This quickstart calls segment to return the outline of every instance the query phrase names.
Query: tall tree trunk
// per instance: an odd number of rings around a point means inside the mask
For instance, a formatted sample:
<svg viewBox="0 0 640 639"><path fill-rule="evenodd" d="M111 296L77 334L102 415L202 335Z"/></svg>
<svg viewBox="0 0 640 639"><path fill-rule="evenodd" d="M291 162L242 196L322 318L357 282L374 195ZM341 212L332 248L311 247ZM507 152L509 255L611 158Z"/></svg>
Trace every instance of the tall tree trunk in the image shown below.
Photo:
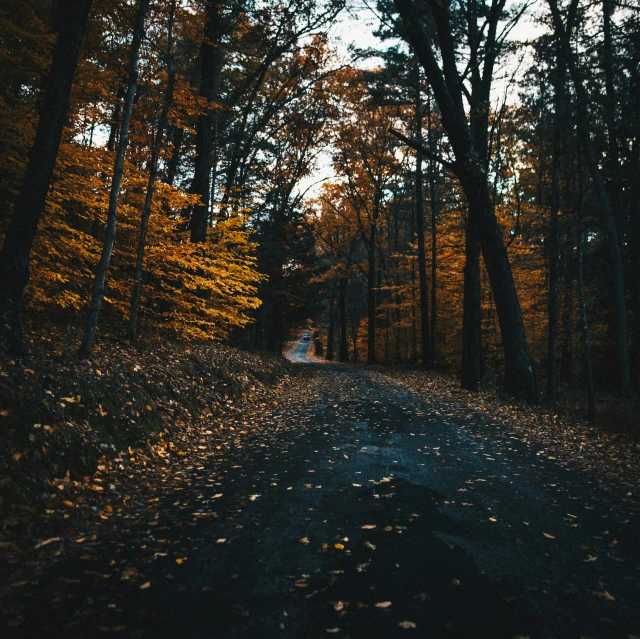
<svg viewBox="0 0 640 639"><path fill-rule="evenodd" d="M211 105L215 98L219 63L218 41L220 33L221 7L219 0L207 0L206 9L205 39L200 47L201 69L199 96L208 102L198 116L196 135L196 154L193 179L191 187L191 192L200 196L200 204L193 207L190 223L190 237L192 242L204 242L206 238L210 201L210 182L213 133L213 109Z"/></svg>
<svg viewBox="0 0 640 639"><path fill-rule="evenodd" d="M603 39L602 54L606 96L605 103L605 118L607 130L607 165L609 181L609 195L615 206L620 190L619 174L620 170L616 125L616 101L613 62L613 46L611 28L612 0L603 0Z"/></svg>
<svg viewBox="0 0 640 639"><path fill-rule="evenodd" d="M348 362L347 322L346 315L346 298L348 283L347 277L341 277L339 281L338 300L339 330L339 362Z"/></svg>
<svg viewBox="0 0 640 639"><path fill-rule="evenodd" d="M138 323L142 283L143 263L146 244L146 240L155 184L158 170L158 163L165 129L168 119L168 113L172 101L175 78L173 67L173 26L176 0L171 0L168 30L167 57L167 67L168 73L167 86L162 109L158 123L150 162L146 196L143 208L137 250L135 271L130 306L130 316L127 334L128 338L132 342L136 340L138 332Z"/></svg>
<svg viewBox="0 0 640 639"><path fill-rule="evenodd" d="M584 246L583 217L582 184L580 185L580 191L579 214L577 236L577 269L578 291L580 311L580 321L583 339L584 376L588 399L587 419L593 419L595 416L596 405L593 378L587 313L584 282L583 261Z"/></svg>
<svg viewBox="0 0 640 639"><path fill-rule="evenodd" d="M591 139L588 120L588 97L579 73L578 65L572 50L570 40L571 22L565 27L556 0L548 0L551 9L555 31L565 52L568 67L576 93L577 119L577 129L595 192L600 205L598 208L601 221L608 243L615 311L615 326L620 387L623 394L627 395L630 391L630 371L627 334L626 304L622 257L613 209ZM573 0L569 11L575 10L578 0Z"/></svg>
<svg viewBox="0 0 640 639"><path fill-rule="evenodd" d="M368 251L367 295L367 315L368 319L367 340L367 363L372 364L377 364L375 331L376 327L376 293L375 289L376 277L376 260L377 226L373 222L370 226L370 231Z"/></svg>
<svg viewBox="0 0 640 639"><path fill-rule="evenodd" d="M415 184L415 201L416 227L418 254L419 294L420 308L421 346L421 365L423 369L429 368L431 360L430 345L428 295L424 230L424 204L422 158L422 153L416 151ZM416 138L419 144L422 144L422 114L420 96L419 68L416 63L415 111L416 127Z"/></svg>
<svg viewBox="0 0 640 639"><path fill-rule="evenodd" d="M358 337L358 325L357 321L355 317L355 312L352 310L350 319L351 329L352 351L352 359L353 363L358 363L359 360L358 355L357 341Z"/></svg>
<svg viewBox="0 0 640 639"><path fill-rule="evenodd" d="M91 299L82 342L79 351L79 357L84 358L89 358L93 344L101 306L104 296L107 269L109 265L116 237L118 204L123 173L124 162L128 143L129 128L133 104L137 87L139 54L144 32L144 23L149 5L149 0L140 0L132 40L129 64L127 88L122 113L121 123L110 193L106 232L101 256L97 266L92 289Z"/></svg>
<svg viewBox="0 0 640 639"><path fill-rule="evenodd" d="M559 328L559 219L563 142L565 127L565 114L566 110L565 89L566 62L562 45L558 46L556 56L554 110L554 121L551 178L551 193L548 244L548 322L547 373L546 396L549 401L555 403L559 398L559 379L558 356Z"/></svg>
<svg viewBox="0 0 640 639"><path fill-rule="evenodd" d="M481 373L481 351L480 282L480 246L474 221L469 217L466 226L465 249L463 314L463 343L461 387L471 391L478 391Z"/></svg>
<svg viewBox="0 0 640 639"><path fill-rule="evenodd" d="M331 361L333 360L334 356L335 327L335 302L333 290L331 290L330 297L331 295L329 310L329 320L327 334L327 346L325 359Z"/></svg>
<svg viewBox="0 0 640 639"><path fill-rule="evenodd" d="M573 347L574 315L574 305L572 279L565 277L565 288L564 305L562 321L563 331L563 336L560 362L560 378L572 387L575 385Z"/></svg>
<svg viewBox="0 0 640 639"><path fill-rule="evenodd" d="M48 75L44 80L37 127L26 170L0 254L0 344L12 354L23 356L25 351L21 323L24 290L29 282L30 254L40 219L44 210L47 193L51 182L69 106L69 98L80 49L91 5L91 0L78 0L71 2L59 0L55 8L57 38Z"/></svg>
<svg viewBox="0 0 640 639"><path fill-rule="evenodd" d="M438 204L438 194L437 177L435 173L435 166L432 162L430 183L431 199L430 207L431 217L431 319L430 323L431 335L431 366L433 367L437 361L437 226Z"/></svg>
<svg viewBox="0 0 640 639"><path fill-rule="evenodd" d="M486 179L486 173L478 166L472 166L469 173L461 172L460 178L468 200L470 221L477 225L482 253L491 284L503 345L505 363L504 372L504 388L515 396L537 402L538 393L536 379L530 355L521 311L509 261L501 230L497 222Z"/></svg>

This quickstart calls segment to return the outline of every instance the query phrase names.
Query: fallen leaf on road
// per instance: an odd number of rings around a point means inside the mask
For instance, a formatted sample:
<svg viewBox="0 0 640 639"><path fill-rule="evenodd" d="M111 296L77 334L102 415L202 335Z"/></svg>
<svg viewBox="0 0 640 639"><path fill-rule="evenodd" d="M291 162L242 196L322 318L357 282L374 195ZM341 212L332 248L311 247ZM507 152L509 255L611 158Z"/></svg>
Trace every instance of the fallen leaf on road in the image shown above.
<svg viewBox="0 0 640 639"><path fill-rule="evenodd" d="M299 540L301 544L309 544L310 542L310 540L306 537L304 537Z"/></svg>
<svg viewBox="0 0 640 639"><path fill-rule="evenodd" d="M398 626L404 629L413 629L417 627L415 623L411 621L403 621L398 624Z"/></svg>
<svg viewBox="0 0 640 639"><path fill-rule="evenodd" d="M148 581L146 582L140 586L140 590L144 590L150 587L151 583Z"/></svg>
<svg viewBox="0 0 640 639"><path fill-rule="evenodd" d="M376 528L376 525L363 525L361 528L361 529L366 530L371 530Z"/></svg>
<svg viewBox="0 0 640 639"><path fill-rule="evenodd" d="M545 532L543 532L543 535L547 538L551 539L555 539L555 536L549 534Z"/></svg>
<svg viewBox="0 0 640 639"><path fill-rule="evenodd" d="M393 602L389 601L385 601L383 602L379 602L375 604L375 607L385 609L391 606Z"/></svg>
<svg viewBox="0 0 640 639"><path fill-rule="evenodd" d="M34 548L34 549L38 549L48 545L52 543L61 541L61 537L52 537L37 544Z"/></svg>

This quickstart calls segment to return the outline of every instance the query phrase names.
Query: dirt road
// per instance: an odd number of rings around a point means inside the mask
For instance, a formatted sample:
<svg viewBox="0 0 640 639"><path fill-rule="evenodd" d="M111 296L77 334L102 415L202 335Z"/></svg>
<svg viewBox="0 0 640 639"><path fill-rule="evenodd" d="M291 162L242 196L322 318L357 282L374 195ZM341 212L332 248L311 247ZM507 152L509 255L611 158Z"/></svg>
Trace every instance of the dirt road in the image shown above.
<svg viewBox="0 0 640 639"><path fill-rule="evenodd" d="M315 370L289 385L271 406L254 406L245 419L261 426L260 433L234 449L217 466L193 466L148 496L154 506L154 516L123 518L94 545L80 544L36 583L20 590L18 618L13 613L9 637L211 637L302 638L306 637L561 638L626 638L640 635L639 534L637 515L620 495L602 489L590 476L543 456L513 433L495 429L483 418L456 418L443 402L426 402L381 373L349 367L299 363ZM306 363L307 342L301 342L291 358Z"/></svg>

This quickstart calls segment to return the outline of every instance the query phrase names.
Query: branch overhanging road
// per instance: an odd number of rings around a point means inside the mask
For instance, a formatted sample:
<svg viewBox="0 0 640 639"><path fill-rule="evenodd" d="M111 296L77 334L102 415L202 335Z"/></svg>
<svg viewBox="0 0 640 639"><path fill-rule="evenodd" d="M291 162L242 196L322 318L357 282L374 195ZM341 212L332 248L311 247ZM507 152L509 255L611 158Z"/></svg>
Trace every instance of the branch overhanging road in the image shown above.
<svg viewBox="0 0 640 639"><path fill-rule="evenodd" d="M344 365L325 365L306 358L309 343L301 340L290 356L294 362L315 370L290 384L271 406L257 406L246 416L263 426L263 433L230 450L217 467L195 466L181 477L181 486L158 485L154 520L130 517L118 523L118 532L98 545L88 560L79 548L48 571L23 603L24 621L9 631L19 637L91 637L100 636L205 638L210 637L364 637L503 638L640 637L640 607L638 529L636 516L589 476L535 455L535 449L517 439L480 437L474 424L448 415L441 401L426 402L383 373Z"/></svg>

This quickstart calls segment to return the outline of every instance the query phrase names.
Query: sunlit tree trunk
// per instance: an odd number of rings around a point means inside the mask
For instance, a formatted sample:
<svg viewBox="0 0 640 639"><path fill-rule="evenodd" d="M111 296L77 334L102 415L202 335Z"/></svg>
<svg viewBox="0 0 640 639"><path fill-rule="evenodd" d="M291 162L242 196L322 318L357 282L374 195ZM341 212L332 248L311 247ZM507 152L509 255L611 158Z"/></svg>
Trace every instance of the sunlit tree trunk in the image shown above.
<svg viewBox="0 0 640 639"><path fill-rule="evenodd" d="M0 254L0 344L12 354L23 356L25 351L21 323L23 294L30 278L29 265L32 246L45 205L46 198L51 182L69 106L69 99L74 75L91 5L91 0L77 0L71 3L60 0L55 5L55 28L58 34L48 75L43 81L43 89L35 138L30 153L27 166Z"/></svg>

